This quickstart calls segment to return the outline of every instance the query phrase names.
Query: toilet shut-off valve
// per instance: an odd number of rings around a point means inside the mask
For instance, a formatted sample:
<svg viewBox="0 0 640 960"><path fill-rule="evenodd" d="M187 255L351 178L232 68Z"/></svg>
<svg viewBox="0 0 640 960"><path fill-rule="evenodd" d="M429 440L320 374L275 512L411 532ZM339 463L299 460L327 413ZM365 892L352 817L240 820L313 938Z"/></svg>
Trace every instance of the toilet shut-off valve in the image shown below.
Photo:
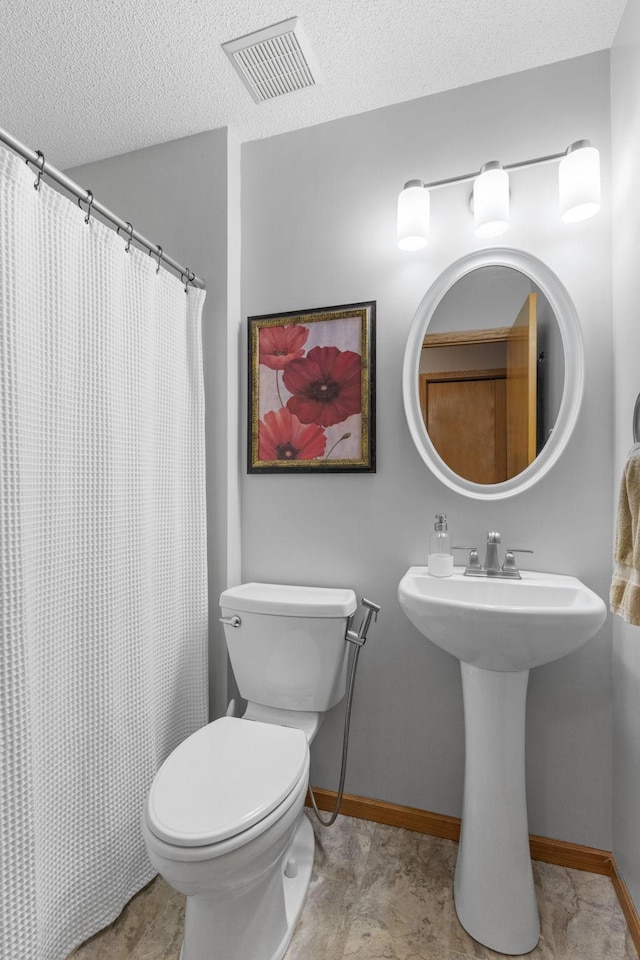
<svg viewBox="0 0 640 960"><path fill-rule="evenodd" d="M350 626L347 628L345 636L346 640L355 644L362 648L366 640L372 617L377 621L377 617L382 607L363 597L361 600L361 606L365 608L363 612L362 620L357 631L353 630ZM350 620L350 624L354 623L355 613Z"/></svg>

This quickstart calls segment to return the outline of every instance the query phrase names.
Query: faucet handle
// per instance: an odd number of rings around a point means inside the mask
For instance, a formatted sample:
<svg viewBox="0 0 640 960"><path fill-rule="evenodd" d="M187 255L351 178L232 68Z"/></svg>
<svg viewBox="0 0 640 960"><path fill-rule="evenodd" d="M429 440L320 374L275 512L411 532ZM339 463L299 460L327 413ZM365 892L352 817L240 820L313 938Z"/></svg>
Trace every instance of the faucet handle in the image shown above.
<svg viewBox="0 0 640 960"><path fill-rule="evenodd" d="M481 569L481 566L477 547L463 546L457 546L453 545L452 550L469 550L469 555L466 570L477 570Z"/></svg>
<svg viewBox="0 0 640 960"><path fill-rule="evenodd" d="M519 571L514 556L515 553L526 553L533 554L534 551L530 549L520 548L507 548L505 555L505 559L500 572L506 573L518 578L520 577Z"/></svg>

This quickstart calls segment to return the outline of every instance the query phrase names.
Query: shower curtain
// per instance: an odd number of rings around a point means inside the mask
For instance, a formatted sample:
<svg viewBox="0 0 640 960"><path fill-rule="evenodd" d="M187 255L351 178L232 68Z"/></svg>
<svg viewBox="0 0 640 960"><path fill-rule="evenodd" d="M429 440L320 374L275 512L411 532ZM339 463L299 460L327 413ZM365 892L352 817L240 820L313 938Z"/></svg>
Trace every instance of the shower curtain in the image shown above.
<svg viewBox="0 0 640 960"><path fill-rule="evenodd" d="M141 838L140 819L146 794L158 765L177 744L206 721L206 571L202 360L200 330L204 292L184 286L141 251L126 252L124 239L45 184L35 191L33 172L12 152L0 147L0 957L10 960L62 960L77 945L114 919L131 896L154 876Z"/></svg>

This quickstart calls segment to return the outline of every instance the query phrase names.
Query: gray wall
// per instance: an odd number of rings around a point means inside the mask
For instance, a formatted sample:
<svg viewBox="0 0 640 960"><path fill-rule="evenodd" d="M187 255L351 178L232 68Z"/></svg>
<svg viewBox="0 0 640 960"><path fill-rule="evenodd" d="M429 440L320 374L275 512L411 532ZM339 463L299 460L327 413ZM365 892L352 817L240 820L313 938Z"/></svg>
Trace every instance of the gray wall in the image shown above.
<svg viewBox="0 0 640 960"><path fill-rule="evenodd" d="M189 267L208 284L203 319L203 349L205 372L210 615L210 695L212 716L225 712L227 700L227 661L222 626L217 622L219 592L228 585L239 582L240 568L238 424L237 420L239 307L240 303L240 145L228 130L216 130L71 169L68 174L78 182L89 187L105 206L132 223L142 235L159 244L178 262Z"/></svg>
<svg viewBox="0 0 640 960"><path fill-rule="evenodd" d="M447 512L455 543L481 542L487 529L499 529L508 544L534 548L533 568L576 575L604 597L610 581L612 486L612 415L609 184L609 58L606 52L242 145L242 315L251 315L376 299L378 308L377 367L378 471L375 475L246 475L242 477L242 579L348 586L382 604L382 614L362 655L355 697L347 791L457 816L462 811L463 719L458 663L418 634L401 612L396 595L398 581L409 565L426 561L428 535L435 511ZM428 181L461 174L497 157L507 163L556 152L583 136L592 140L602 152L605 200L600 216L577 226L559 222L555 164L512 173L512 226L499 243L526 250L546 262L568 289L581 320L586 350L586 395L577 429L559 464L533 490L490 506L453 494L429 473L411 444L401 404L401 372L404 346L414 312L431 282L452 261L482 245L474 236L466 185L448 187L432 195L432 239L425 251L404 254L395 247L396 196L405 181L416 176ZM532 672L528 705L528 793L532 832L609 849L611 842L611 622L594 639L570 657ZM313 746L312 783L323 787L337 786L343 707L331 711Z"/></svg>
<svg viewBox="0 0 640 960"><path fill-rule="evenodd" d="M613 181L613 292L615 415L615 494L632 437L631 417L636 397L640 388L640 313L638 307L638 264L640 260L640 217L635 176L640 160L640 0L629 0L611 52L611 82ZM636 906L640 911L640 628L626 624L616 616L613 630L614 722L614 787L613 850Z"/></svg>
<svg viewBox="0 0 640 960"><path fill-rule="evenodd" d="M609 117L608 54L602 53L242 146L242 312L239 308L240 147L230 133L219 130L77 168L70 173L109 206L207 280L204 334L206 368L210 559L212 716L222 713L226 704L226 659L216 618L218 590L240 578L350 586L384 606L359 664L347 791L449 814L460 814L463 754L462 707L458 663L420 636L403 616L396 599L397 583L408 565L424 561L434 512L448 512L455 541L481 540L487 528L498 528L512 545L533 547L535 568L575 574L605 597L610 575L612 492L610 277L608 203L598 217L581 225L562 226L557 218L555 166L545 166L512 174L512 226L500 241L543 258L567 287L581 318L586 348L587 388L577 431L558 465L534 490L491 506L459 497L431 476L413 448L404 422L400 384L404 346L413 315L431 281L452 261L478 247L467 205L468 185L446 188L433 196L431 245L421 253L401 253L395 245L395 200L404 181L417 175L428 181L467 171L496 156L508 162L559 151L575 139L590 137L601 149L607 198ZM376 475L246 476L246 382L244 349L238 360L239 316L367 300L378 302L378 471ZM606 848L611 848L611 625L573 656L531 674L527 746L530 826L535 833ZM331 712L313 747L313 783L331 788L337 786L343 707ZM242 500L242 570L240 566L240 495Z"/></svg>

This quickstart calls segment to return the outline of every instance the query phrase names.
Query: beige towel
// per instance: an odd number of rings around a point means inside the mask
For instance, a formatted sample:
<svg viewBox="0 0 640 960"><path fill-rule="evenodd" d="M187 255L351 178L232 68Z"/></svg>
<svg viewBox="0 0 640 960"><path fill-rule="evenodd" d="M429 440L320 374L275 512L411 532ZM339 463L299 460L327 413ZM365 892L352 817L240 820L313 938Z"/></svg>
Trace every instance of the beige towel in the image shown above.
<svg viewBox="0 0 640 960"><path fill-rule="evenodd" d="M640 443L636 443L630 450L621 481L617 517L617 525L614 555L614 569L610 592L610 610L631 624L640 625Z"/></svg>

